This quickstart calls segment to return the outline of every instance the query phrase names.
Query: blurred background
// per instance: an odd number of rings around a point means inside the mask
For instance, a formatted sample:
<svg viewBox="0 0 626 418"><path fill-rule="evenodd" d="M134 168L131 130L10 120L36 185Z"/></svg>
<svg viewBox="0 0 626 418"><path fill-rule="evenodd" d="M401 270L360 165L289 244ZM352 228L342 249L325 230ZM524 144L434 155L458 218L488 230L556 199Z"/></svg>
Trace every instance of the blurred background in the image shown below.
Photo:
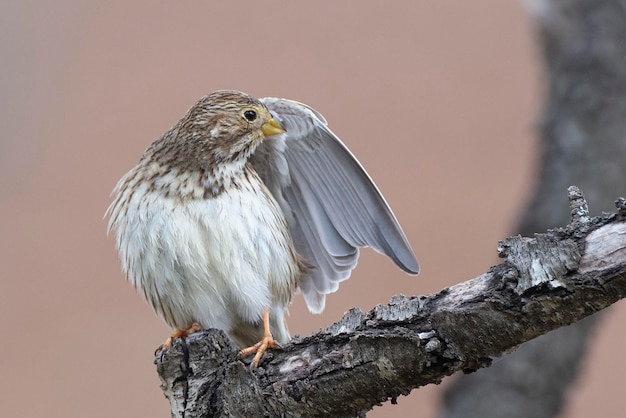
<svg viewBox="0 0 626 418"><path fill-rule="evenodd" d="M365 250L351 279L329 298L323 315L309 315L300 295L294 299L289 322L293 334L307 334L332 323L354 305L366 311L396 294L428 294L473 277L497 263L496 245L511 232L531 191L536 163L536 121L541 109L543 72L530 17L521 2L384 2L350 0L322 7L317 3L271 1L242 3L197 1L171 2L138 1L82 2L59 0L55 2L9 0L0 5L0 95L0 215L0 332L5 338L0 359L0 415L10 417L169 417L169 405L161 392L152 354L171 332L123 278L112 237L106 237L104 215L115 182L136 163L144 149L178 120L198 98L217 89L238 89L258 97L279 96L305 102L320 111L377 182L404 228L423 269L420 277L407 277L386 258ZM626 305L618 304L609 311L590 345L591 351L563 417L618 416L622 413L620 384L626 364L613 359L622 357L626 344L620 325L626 318ZM373 417L434 417L443 385L421 388L367 415ZM566 189L561 210L567 211Z"/></svg>

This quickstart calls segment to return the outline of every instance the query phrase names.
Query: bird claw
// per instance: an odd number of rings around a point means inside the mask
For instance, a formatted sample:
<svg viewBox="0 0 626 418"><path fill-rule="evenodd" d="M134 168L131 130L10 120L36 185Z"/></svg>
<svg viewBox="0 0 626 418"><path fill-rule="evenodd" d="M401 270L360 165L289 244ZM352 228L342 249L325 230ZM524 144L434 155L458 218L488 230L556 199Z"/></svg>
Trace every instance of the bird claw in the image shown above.
<svg viewBox="0 0 626 418"><path fill-rule="evenodd" d="M273 338L271 334L268 334L263 336L261 340L253 346L246 348L242 349L236 358L241 359L251 354L256 353L251 362L252 369L256 369L260 360L265 352L269 348L281 348L280 344L277 343Z"/></svg>
<svg viewBox="0 0 626 418"><path fill-rule="evenodd" d="M160 352L160 358L162 359L164 353L165 353L171 348L172 340L173 340L171 335L164 343L157 347L154 353L155 358Z"/></svg>
<svg viewBox="0 0 626 418"><path fill-rule="evenodd" d="M166 341L155 350L154 355L156 356L160 353L161 357L170 349L174 340L179 338L186 339L189 335L202 330L200 324L194 322L188 329L176 329L172 334Z"/></svg>

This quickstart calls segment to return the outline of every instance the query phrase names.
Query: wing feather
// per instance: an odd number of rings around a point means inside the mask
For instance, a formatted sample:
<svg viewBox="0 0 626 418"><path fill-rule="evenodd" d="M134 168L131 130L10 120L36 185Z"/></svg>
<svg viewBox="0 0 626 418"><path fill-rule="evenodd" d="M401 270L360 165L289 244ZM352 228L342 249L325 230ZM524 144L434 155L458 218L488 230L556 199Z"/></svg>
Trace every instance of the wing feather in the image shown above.
<svg viewBox="0 0 626 418"><path fill-rule="evenodd" d="M309 309L313 312L322 312L326 295L337 290L339 282L347 279L357 263L360 247L370 247L392 259L397 266L409 274L418 274L419 267L412 250L396 218L375 184L356 158L330 129L322 115L304 104L284 99L264 98L262 101L286 130L285 134L268 138L260 145L250 161L282 208L289 223L297 251L309 260L316 268L301 281L301 288Z"/></svg>

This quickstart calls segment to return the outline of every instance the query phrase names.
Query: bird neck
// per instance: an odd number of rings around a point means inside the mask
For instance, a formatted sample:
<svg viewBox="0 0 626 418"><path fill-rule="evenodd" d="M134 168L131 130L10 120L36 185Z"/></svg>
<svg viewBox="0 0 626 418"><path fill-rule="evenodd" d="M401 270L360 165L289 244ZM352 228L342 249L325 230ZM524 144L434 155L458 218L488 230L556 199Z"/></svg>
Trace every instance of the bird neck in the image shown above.
<svg viewBox="0 0 626 418"><path fill-rule="evenodd" d="M212 164L209 168L204 171L203 178L204 193L205 197L216 196L233 187L238 187L241 180L246 178L248 174L247 172L251 169L245 158L239 158L228 162L222 162L218 164Z"/></svg>

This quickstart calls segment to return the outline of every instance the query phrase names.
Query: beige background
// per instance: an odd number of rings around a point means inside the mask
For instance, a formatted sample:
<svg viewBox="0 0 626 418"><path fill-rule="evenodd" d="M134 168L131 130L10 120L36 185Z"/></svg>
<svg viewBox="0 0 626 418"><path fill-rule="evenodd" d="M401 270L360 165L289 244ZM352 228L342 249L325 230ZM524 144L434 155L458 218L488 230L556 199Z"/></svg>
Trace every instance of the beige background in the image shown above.
<svg viewBox="0 0 626 418"><path fill-rule="evenodd" d="M112 238L105 236L104 214L115 181L136 162L144 148L180 118L197 98L218 88L240 89L256 96L276 95L303 101L321 111L375 179L401 221L424 270L418 278L405 276L384 258L366 250L352 278L329 298L327 311L319 317L307 313L301 296L294 300L290 322L291 332L305 334L332 323L353 305L366 310L398 293L426 294L475 276L496 262L496 242L508 234L532 185L535 126L541 98L540 72L531 23L520 2L481 1L457 2L412 1L389 3L374 1L311 2L111 1L7 1L0 6L0 122L3 132L0 142L0 334L4 337L0 359L0 415L8 417L169 417L152 361L152 353L170 331L122 278ZM591 355L565 417L621 416L619 383L626 370L622 356L626 345L619 324L626 316L623 302L610 311L591 346ZM430 386L399 399L399 405L377 408L371 417L411 416L428 417L435 413L441 387Z"/></svg>

